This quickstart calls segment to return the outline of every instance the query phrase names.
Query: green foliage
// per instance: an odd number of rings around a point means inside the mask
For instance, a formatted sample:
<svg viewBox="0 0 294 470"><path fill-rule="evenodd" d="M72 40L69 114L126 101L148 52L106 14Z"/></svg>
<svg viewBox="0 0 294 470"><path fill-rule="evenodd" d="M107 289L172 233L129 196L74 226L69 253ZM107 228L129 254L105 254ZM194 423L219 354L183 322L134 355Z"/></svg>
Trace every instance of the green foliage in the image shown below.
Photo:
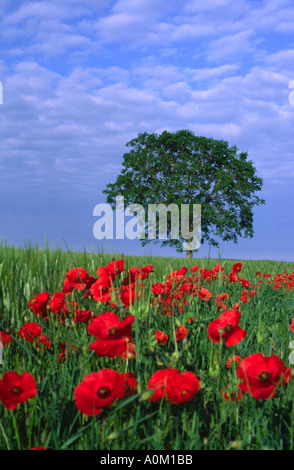
<svg viewBox="0 0 294 470"><path fill-rule="evenodd" d="M238 237L253 237L253 207L266 202L255 194L261 190L263 182L261 178L256 176L256 170L253 165L252 161L248 160L246 151L238 154L237 146L229 147L227 142L210 138L195 136L190 130L183 130L173 133L165 131L160 134L139 133L138 137L125 144L132 149L123 155L123 168L115 183L108 183L104 192L107 196L107 202L115 208L116 196L123 196L126 204L141 204L147 214L148 204L177 204L181 215L180 204L190 204L190 230L193 229L192 210L193 204L201 204L201 220L202 244L206 241L211 245L218 246L217 238L227 241L237 242ZM183 252L183 238L175 239L170 238L171 222L169 217L168 222L168 238L162 242L162 246L172 246L179 252ZM151 242L160 242L148 239L148 221L146 221L145 232L145 239L141 240L143 246Z"/></svg>
<svg viewBox="0 0 294 470"><path fill-rule="evenodd" d="M125 361L119 357L114 359L98 357L89 350L89 345L94 339L88 335L86 324L59 324L39 318L29 310L26 303L32 295L47 290L51 294L61 289L65 273L75 265L84 267L94 277L98 267L105 266L112 260L113 254L71 253L29 247L22 249L0 246L0 331L8 329L15 339L4 351L4 361L0 368L0 376L11 369L19 373L27 371L36 378L38 391L37 397L21 405L14 411L9 411L0 403L0 449L21 450L43 445L48 449L85 450L172 450L233 449L294 449L294 382L280 388L273 400L257 402L248 394L240 402L224 401L220 392L227 384L237 387L235 368L227 369L225 360L237 353L243 358L253 353L277 354L288 366L289 344L293 334L289 328L293 313L293 291L273 291L266 277L257 297L252 297L250 303L241 304L242 320L241 324L248 332L246 339L232 348L214 344L207 338L207 327L211 320L219 316L214 298L224 290L230 294L230 305L239 301L242 287L235 284L203 283L212 293L211 302L202 302L200 298L192 299L182 312L172 317L160 313L160 309L153 304L154 296L150 293L153 282L165 282L168 273L185 266L189 269L193 264L192 260L167 258L125 256L125 269L153 264L155 270L145 282L144 296L137 305L121 314L135 313L134 343L141 348L136 359ZM76 408L73 396L75 387L90 373L106 367L122 372L133 372L139 382L138 393L118 401L95 417L83 416ZM146 398L147 384L151 374L166 366L194 372L200 379L201 389L192 401L174 406L166 401L150 403ZM266 261L242 261L242 277L256 283L255 272L271 273L271 279L279 272L293 272L292 263ZM25 321L37 321L51 342L51 348L38 352L32 343L22 341L16 334ZM227 274L232 268L233 260L200 259L196 261L200 268L212 269L220 261ZM67 341L77 348L64 363L58 362L58 342ZM179 323L188 327L187 342L175 342L174 331ZM166 332L170 340L163 346L155 343L151 333L158 329ZM105 306L93 301L91 306L94 315L105 311ZM77 292L68 298L77 301L80 306L86 305L81 292ZM195 321L187 323L191 316Z"/></svg>

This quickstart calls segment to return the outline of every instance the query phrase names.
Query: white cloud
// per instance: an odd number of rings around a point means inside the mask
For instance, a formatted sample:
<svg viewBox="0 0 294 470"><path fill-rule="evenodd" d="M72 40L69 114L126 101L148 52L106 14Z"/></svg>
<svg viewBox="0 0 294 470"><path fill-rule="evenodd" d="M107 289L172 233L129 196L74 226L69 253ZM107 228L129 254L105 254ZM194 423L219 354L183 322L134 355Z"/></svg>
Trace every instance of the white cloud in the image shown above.
<svg viewBox="0 0 294 470"><path fill-rule="evenodd" d="M107 179L114 178L120 167L126 143L140 132L156 132L189 128L198 134L225 140L248 153L268 182L293 176L292 149L294 145L294 107L288 101L289 81L294 79L293 69L294 49L286 40L290 23L289 1L237 2L230 0L216 0L181 2L164 2L163 9L158 1L145 0L139 3L134 0L106 1L98 5L88 0L82 3L75 0L54 2L24 2L9 10L4 23L4 41L8 48L2 60L4 75L4 103L1 107L1 152L2 190L14 187L19 191L28 188L54 190L60 195L66 186L66 197L82 186L93 193L104 188ZM272 45L270 35L272 30L282 34L281 45Z"/></svg>

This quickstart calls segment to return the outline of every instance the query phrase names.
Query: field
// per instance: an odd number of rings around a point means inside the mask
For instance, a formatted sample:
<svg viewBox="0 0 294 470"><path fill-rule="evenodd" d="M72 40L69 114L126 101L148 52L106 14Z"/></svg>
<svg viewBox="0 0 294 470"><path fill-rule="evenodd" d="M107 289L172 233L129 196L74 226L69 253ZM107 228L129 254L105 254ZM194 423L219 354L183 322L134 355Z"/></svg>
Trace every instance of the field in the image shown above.
<svg viewBox="0 0 294 470"><path fill-rule="evenodd" d="M89 253L75 253L29 246L19 249L2 245L0 249L0 329L3 346L3 362L0 366L0 450L25 450L37 448L52 450L219 450L294 449L294 387L292 378L290 341L294 340L292 328L294 283L293 264L284 262L185 258L143 257Z"/></svg>

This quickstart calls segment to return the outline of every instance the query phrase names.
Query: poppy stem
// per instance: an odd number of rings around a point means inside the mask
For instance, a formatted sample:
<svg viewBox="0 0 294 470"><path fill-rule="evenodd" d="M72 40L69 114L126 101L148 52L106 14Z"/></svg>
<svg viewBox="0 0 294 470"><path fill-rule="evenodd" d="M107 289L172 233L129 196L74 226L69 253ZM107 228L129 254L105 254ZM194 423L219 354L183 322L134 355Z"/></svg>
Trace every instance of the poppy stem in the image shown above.
<svg viewBox="0 0 294 470"><path fill-rule="evenodd" d="M18 428L15 417L14 410L11 410L12 419L13 425L15 431L15 435L18 447L18 450L21 450L20 438Z"/></svg>

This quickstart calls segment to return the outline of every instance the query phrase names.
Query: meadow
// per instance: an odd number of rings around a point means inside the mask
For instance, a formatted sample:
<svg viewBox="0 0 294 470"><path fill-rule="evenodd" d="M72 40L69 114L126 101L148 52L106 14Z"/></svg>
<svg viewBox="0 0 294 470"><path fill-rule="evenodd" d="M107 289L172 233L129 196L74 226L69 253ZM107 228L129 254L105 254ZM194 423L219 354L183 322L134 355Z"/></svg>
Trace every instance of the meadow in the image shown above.
<svg viewBox="0 0 294 470"><path fill-rule="evenodd" d="M196 450L294 450L294 388L292 376L290 343L294 338L292 329L294 284L294 264L286 262L213 259L189 259L64 251L27 245L21 249L0 244L0 332L3 345L3 360L0 366L0 450L7 450L143 450L187 451Z"/></svg>

